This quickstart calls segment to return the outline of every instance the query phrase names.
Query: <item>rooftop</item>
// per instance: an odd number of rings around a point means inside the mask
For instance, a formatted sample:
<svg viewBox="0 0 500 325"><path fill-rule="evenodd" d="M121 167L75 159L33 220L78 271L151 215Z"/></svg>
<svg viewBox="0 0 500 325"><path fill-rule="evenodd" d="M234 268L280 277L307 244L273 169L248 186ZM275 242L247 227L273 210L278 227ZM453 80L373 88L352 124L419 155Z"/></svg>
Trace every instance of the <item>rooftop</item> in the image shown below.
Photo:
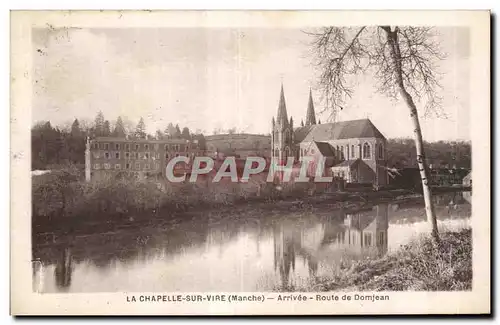
<svg viewBox="0 0 500 325"><path fill-rule="evenodd" d="M144 143L177 143L182 144L188 142L188 140L182 139L150 139L131 137L127 138L121 137L94 137L96 138L91 138L90 141L107 142L128 142L133 143L137 142Z"/></svg>
<svg viewBox="0 0 500 325"><path fill-rule="evenodd" d="M339 122L313 125L296 128L294 131L296 141L300 142L304 141L306 142L335 140L357 138L378 138L385 139L381 132L377 129L369 119L360 119L358 120L345 121Z"/></svg>

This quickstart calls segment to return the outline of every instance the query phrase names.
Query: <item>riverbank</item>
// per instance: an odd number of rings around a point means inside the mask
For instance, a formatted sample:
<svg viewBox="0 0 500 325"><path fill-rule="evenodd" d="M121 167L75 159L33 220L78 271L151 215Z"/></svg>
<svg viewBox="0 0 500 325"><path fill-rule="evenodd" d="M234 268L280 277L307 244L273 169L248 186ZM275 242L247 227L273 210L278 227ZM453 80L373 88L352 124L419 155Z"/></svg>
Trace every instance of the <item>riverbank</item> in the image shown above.
<svg viewBox="0 0 500 325"><path fill-rule="evenodd" d="M188 212L258 207L265 205L265 209L305 209L327 204L334 208L338 205L355 209L373 202L394 201L412 198L421 198L420 194L412 191L399 189L381 190L349 191L326 193L311 183L284 184L279 186L272 183L218 183L204 184L182 183L178 184L168 183L161 184L151 181L124 180L125 179L86 183L70 172L62 171L33 177L32 188L32 218L34 234L59 231L76 231L93 228L101 230L115 226L139 226L154 219L168 220L177 218L178 215Z"/></svg>
<svg viewBox="0 0 500 325"><path fill-rule="evenodd" d="M375 260L363 260L353 264L347 269L342 270L341 274L326 278L319 279L310 288L300 289L295 291L457 291L472 290L472 229L465 229L457 232L441 232L441 244L435 248L430 237L424 237L403 246L395 252Z"/></svg>

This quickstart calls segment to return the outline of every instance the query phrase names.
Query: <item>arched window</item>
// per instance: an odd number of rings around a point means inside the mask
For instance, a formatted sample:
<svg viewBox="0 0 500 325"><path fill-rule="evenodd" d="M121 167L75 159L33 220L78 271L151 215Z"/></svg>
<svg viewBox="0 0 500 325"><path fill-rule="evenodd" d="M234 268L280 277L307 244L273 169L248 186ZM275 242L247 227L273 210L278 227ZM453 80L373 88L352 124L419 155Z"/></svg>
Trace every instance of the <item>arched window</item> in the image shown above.
<svg viewBox="0 0 500 325"><path fill-rule="evenodd" d="M347 145L346 148L346 157L348 161L350 158L349 145Z"/></svg>
<svg viewBox="0 0 500 325"><path fill-rule="evenodd" d="M285 150L285 159L287 159L288 158L290 154L290 150L289 147L286 147Z"/></svg>
<svg viewBox="0 0 500 325"><path fill-rule="evenodd" d="M371 154L370 149L371 149L369 144L365 142L363 145L363 159L371 159Z"/></svg>
<svg viewBox="0 0 500 325"><path fill-rule="evenodd" d="M275 149L274 152L274 156L277 157L279 156L279 152L278 149Z"/></svg>
<svg viewBox="0 0 500 325"><path fill-rule="evenodd" d="M353 144L351 147L351 154L353 159L356 158L355 147Z"/></svg>
<svg viewBox="0 0 500 325"><path fill-rule="evenodd" d="M290 133L289 129L286 129L285 132L285 142L289 142L290 140Z"/></svg>
<svg viewBox="0 0 500 325"><path fill-rule="evenodd" d="M379 159L384 159L383 149L383 145L381 144L380 143L378 150L378 155Z"/></svg>
<svg viewBox="0 0 500 325"><path fill-rule="evenodd" d="M344 148L342 145L340 148L341 152L341 156L340 156L342 160L346 159L344 157Z"/></svg>

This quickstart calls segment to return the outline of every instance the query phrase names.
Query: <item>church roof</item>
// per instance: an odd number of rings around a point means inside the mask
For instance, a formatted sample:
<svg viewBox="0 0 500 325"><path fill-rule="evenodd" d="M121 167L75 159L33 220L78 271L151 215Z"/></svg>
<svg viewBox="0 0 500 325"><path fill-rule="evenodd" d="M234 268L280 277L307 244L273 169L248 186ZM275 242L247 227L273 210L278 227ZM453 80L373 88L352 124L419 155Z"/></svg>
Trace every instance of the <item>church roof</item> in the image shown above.
<svg viewBox="0 0 500 325"><path fill-rule="evenodd" d="M322 155L326 157L334 157L335 155L334 151L330 144L326 142L320 142L314 141L315 144Z"/></svg>
<svg viewBox="0 0 500 325"><path fill-rule="evenodd" d="M294 130L295 136L295 140L299 142L306 141L306 142L335 140L357 138L380 138L385 139L381 132L377 129L369 119L361 119L359 120L355 120L313 125L298 128Z"/></svg>
<svg viewBox="0 0 500 325"><path fill-rule="evenodd" d="M360 160L359 158L357 159L345 160L338 164L333 167L351 167L355 165L355 164L359 164Z"/></svg>
<svg viewBox="0 0 500 325"><path fill-rule="evenodd" d="M303 126L294 129L294 133L295 141L297 142L301 142L303 141L314 126Z"/></svg>

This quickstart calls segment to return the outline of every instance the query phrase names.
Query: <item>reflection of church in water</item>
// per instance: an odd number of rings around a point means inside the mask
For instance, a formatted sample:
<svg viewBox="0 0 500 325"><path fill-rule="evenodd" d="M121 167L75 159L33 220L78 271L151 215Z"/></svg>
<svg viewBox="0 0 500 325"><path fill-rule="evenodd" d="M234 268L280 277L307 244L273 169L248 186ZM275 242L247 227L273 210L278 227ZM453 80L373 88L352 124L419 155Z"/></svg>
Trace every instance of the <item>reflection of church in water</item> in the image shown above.
<svg viewBox="0 0 500 325"><path fill-rule="evenodd" d="M344 259L355 260L367 257L379 257L387 253L388 243L388 204L380 204L370 209L351 213L343 210L339 210L316 226L304 227L297 225L286 226L282 224L276 226L274 230L274 267L281 279L282 288L287 288L293 276L296 272L296 263L306 264L308 277L316 277L319 267L326 266L331 269L340 266Z"/></svg>

